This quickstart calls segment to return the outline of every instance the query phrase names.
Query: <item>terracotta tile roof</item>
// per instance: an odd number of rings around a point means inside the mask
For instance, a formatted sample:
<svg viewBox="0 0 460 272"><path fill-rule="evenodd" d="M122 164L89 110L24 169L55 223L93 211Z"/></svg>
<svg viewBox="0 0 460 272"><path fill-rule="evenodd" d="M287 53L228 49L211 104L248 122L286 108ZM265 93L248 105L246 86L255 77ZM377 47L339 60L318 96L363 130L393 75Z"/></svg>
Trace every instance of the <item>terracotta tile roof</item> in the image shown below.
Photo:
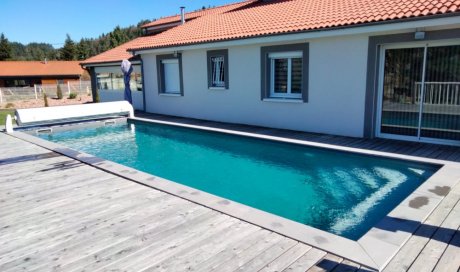
<svg viewBox="0 0 460 272"><path fill-rule="evenodd" d="M137 39L126 43L112 49L104 52L100 54L87 59L81 62L82 65L88 64L105 63L112 62L116 62L120 61L124 59L129 59L133 57L132 54L127 51L127 49L133 47L138 43ZM252 1L247 1L235 3L230 4L213 8L191 12L186 13L187 20L194 19L206 15L222 13L242 7L256 1L257 0L250 0ZM144 28L177 22L181 21L180 20L180 15L175 15L173 16L165 17L155 21L142 26Z"/></svg>
<svg viewBox="0 0 460 272"><path fill-rule="evenodd" d="M255 1L236 9L222 13L210 14L185 23L154 36L148 36L140 38L127 49L131 50L175 46L252 37L314 30L355 25L393 20L453 13L460 15L460 0L273 0L271 1Z"/></svg>
<svg viewBox="0 0 460 272"><path fill-rule="evenodd" d="M49 61L45 64L44 62L38 61L0 61L0 77L13 76L78 76L82 75L84 73L84 69L79 65L79 61Z"/></svg>
<svg viewBox="0 0 460 272"><path fill-rule="evenodd" d="M133 57L133 55L126 50L137 43L137 39L133 39L135 40L130 41L119 46L104 52L98 55L89 58L81 62L81 64L103 63L120 61L124 59L129 59Z"/></svg>
<svg viewBox="0 0 460 272"><path fill-rule="evenodd" d="M220 6L197 11L187 12L185 14L186 21L198 18L206 15L223 13L240 7L248 4L256 0L251 1L246 1L229 4ZM164 17L146 24L141 27L146 28L151 27L158 26L166 24L177 23L181 21L180 15L175 15L171 16Z"/></svg>

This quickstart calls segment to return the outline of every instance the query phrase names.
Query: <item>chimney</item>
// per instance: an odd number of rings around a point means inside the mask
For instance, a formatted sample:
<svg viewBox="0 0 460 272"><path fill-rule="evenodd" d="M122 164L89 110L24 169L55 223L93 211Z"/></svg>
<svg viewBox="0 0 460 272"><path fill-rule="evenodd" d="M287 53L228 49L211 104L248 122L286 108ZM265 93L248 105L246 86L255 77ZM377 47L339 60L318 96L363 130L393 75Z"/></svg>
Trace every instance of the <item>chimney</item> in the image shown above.
<svg viewBox="0 0 460 272"><path fill-rule="evenodd" d="M180 7L181 22L182 26L185 22L185 7L181 6L183 7Z"/></svg>

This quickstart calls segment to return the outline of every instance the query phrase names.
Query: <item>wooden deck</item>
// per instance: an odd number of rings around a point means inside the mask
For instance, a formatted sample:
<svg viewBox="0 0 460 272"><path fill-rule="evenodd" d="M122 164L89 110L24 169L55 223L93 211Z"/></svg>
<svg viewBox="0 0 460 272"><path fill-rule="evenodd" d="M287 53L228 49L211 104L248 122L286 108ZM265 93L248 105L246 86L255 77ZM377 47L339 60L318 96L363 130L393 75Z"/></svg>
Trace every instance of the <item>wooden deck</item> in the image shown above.
<svg viewBox="0 0 460 272"><path fill-rule="evenodd" d="M210 209L122 178L16 138L0 133L0 271L263 271L367 271L357 264ZM457 271L460 265L460 186L456 185L447 196L388 265L385 271ZM459 150L451 147L415 145L419 147L414 152L442 158L448 157L454 160L460 160ZM333 136L298 133L296 137L304 137L330 143L337 143L341 138ZM371 148L382 148L383 143L343 137L341 142L356 145L360 142ZM401 152L413 152L407 146L394 142ZM265 130L280 137L287 131ZM245 127L254 131L262 128ZM224 126L215 122L216 126Z"/></svg>

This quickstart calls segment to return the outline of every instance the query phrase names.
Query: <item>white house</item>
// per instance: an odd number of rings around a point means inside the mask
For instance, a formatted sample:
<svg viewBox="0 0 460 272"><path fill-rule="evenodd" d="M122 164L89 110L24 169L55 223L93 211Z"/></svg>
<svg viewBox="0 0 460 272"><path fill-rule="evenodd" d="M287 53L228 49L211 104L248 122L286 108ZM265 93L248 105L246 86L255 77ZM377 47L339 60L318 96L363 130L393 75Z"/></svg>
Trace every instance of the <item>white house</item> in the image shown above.
<svg viewBox="0 0 460 272"><path fill-rule="evenodd" d="M143 67L145 112L259 126L360 137L377 137L454 144L460 144L460 1L406 0L329 1L319 0L252 0L225 6L226 12L204 15L156 35L138 38L128 46L128 51L141 58Z"/></svg>

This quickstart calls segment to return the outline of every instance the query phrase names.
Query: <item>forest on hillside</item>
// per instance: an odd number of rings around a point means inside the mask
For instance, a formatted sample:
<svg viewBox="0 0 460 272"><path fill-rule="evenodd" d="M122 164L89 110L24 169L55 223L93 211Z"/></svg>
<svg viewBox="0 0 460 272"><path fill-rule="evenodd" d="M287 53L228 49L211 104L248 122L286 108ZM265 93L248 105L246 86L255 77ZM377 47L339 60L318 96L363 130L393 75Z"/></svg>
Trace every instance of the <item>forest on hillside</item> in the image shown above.
<svg viewBox="0 0 460 272"><path fill-rule="evenodd" d="M137 25L122 28L117 26L110 32L106 34L103 34L96 38L83 38L78 42L73 40L69 34L67 34L63 47L56 49L51 44L45 43L30 43L26 45L16 42L10 42L6 36L2 33L0 36L0 60L44 60L45 58L48 60L83 60L101 53L129 41L142 35L142 31L141 26L151 21L148 20L141 20Z"/></svg>

